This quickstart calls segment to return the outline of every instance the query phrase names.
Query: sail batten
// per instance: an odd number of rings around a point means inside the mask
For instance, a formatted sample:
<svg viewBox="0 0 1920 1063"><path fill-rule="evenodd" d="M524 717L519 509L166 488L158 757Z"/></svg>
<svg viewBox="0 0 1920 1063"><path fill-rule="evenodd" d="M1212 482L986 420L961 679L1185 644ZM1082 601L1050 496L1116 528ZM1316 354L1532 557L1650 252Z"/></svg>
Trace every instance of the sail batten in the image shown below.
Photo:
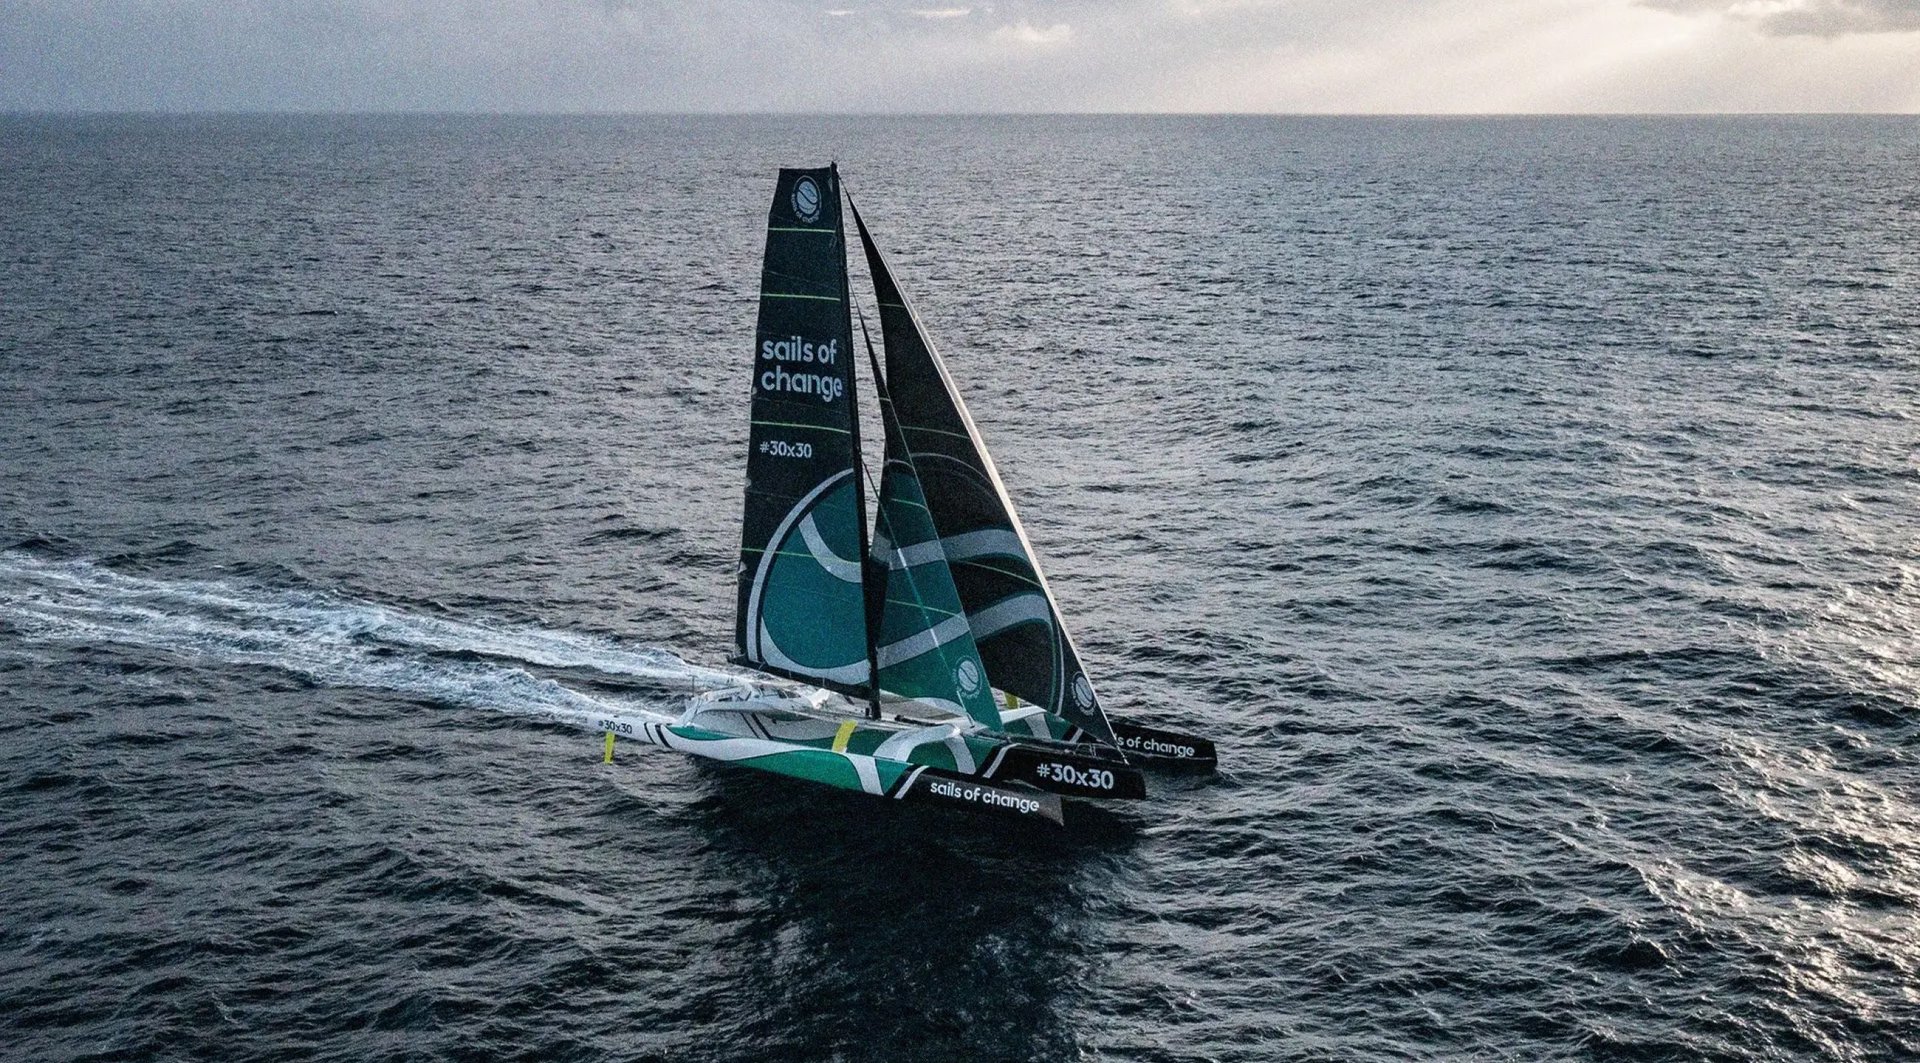
<svg viewBox="0 0 1920 1063"><path fill-rule="evenodd" d="M889 390L881 405L912 454L935 531L931 539L951 577L991 684L1068 721L1105 743L1115 744L1114 733L1078 655L1007 491L946 367L855 207L853 213L875 287L887 357L885 376Z"/></svg>

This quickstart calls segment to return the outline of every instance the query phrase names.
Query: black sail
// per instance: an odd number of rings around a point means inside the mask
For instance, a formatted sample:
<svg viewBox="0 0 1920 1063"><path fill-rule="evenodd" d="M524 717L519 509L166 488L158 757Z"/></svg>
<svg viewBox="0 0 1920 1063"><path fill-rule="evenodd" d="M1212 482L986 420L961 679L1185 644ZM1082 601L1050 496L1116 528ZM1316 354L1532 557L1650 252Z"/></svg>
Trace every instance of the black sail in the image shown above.
<svg viewBox="0 0 1920 1063"><path fill-rule="evenodd" d="M854 212L879 303L891 405L914 459L934 523L980 655L993 685L1071 722L1101 741L1114 744L1114 733L1083 666L1005 488L939 354L891 274L856 208Z"/></svg>
<svg viewBox="0 0 1920 1063"><path fill-rule="evenodd" d="M854 355L846 280L845 242L836 169L782 169L769 216L753 367L752 407L737 604L736 661L767 671L864 696L871 694L872 656L862 571L868 552L853 369Z"/></svg>

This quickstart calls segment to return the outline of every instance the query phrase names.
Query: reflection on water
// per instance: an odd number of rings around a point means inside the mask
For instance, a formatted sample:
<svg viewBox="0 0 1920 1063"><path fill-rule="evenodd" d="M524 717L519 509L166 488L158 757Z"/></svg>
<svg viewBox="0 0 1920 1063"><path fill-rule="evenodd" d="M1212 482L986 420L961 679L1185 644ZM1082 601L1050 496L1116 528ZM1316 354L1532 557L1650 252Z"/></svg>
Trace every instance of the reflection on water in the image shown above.
<svg viewBox="0 0 1920 1063"><path fill-rule="evenodd" d="M780 1059L1074 1058L1086 1048L1081 1018L1089 1002L1086 988L1104 962L1093 913L1105 907L1131 857L1127 826L1093 824L1082 835L948 815L907 806L876 808L856 795L795 788L736 769L700 766L714 792L683 819L707 839L683 904L694 907L717 899L724 933L713 942L714 957L698 966L699 997L715 1014L713 1036L753 1043L756 1057Z"/></svg>

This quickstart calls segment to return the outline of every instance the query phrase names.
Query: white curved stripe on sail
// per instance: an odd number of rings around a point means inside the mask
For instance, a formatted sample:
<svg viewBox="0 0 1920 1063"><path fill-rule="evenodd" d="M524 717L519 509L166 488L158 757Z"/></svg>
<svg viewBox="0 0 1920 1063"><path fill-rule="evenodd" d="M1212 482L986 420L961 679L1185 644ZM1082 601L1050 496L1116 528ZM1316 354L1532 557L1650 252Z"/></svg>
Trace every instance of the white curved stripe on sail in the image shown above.
<svg viewBox="0 0 1920 1063"><path fill-rule="evenodd" d="M849 467L824 480L798 501L783 518L763 550L749 596L747 634L749 644L745 649L749 660L764 660L758 641L765 625L760 622L760 603L770 569L779 547L793 524L807 513L813 502L839 481L852 475L853 470Z"/></svg>
<svg viewBox="0 0 1920 1063"><path fill-rule="evenodd" d="M1008 598L967 616L976 641L983 640L1003 630L1023 623L1038 622L1053 626L1052 609L1047 597L1040 593L1024 593Z"/></svg>
<svg viewBox="0 0 1920 1063"><path fill-rule="evenodd" d="M943 538L939 543L948 561L959 561L971 558L991 555L1017 557L1030 562L1029 554L1019 535L1010 529L987 528Z"/></svg>
<svg viewBox="0 0 1920 1063"><path fill-rule="evenodd" d="M822 539L811 513L799 523L799 530L811 555L829 574L844 582L860 584L862 576L860 564L840 558Z"/></svg>
<svg viewBox="0 0 1920 1063"><path fill-rule="evenodd" d="M864 660L833 668L819 669L800 664L787 656L778 646L762 619L758 629L759 646L765 663L795 674L850 685L859 685L868 681L868 662Z"/></svg>
<svg viewBox="0 0 1920 1063"><path fill-rule="evenodd" d="M970 627L968 617L956 613L931 627L900 640L877 648L875 652L876 662L882 669L915 658L955 639L968 632Z"/></svg>
<svg viewBox="0 0 1920 1063"><path fill-rule="evenodd" d="M931 540L895 549L881 537L876 537L873 547L876 558L885 561L893 571L942 560L954 562L985 556L1006 556L1029 560L1016 534L1004 529L983 529L936 540Z"/></svg>
<svg viewBox="0 0 1920 1063"><path fill-rule="evenodd" d="M891 570L897 571L933 562L946 560L946 555L939 540L930 540L897 549L876 549L876 556L885 561Z"/></svg>

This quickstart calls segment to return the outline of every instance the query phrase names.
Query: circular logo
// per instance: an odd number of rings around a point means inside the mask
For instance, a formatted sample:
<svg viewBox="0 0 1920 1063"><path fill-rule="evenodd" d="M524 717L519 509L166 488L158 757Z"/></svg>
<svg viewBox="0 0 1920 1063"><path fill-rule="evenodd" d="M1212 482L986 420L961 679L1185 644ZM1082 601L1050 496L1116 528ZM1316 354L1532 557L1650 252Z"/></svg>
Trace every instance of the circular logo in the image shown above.
<svg viewBox="0 0 1920 1063"><path fill-rule="evenodd" d="M1075 701L1083 709L1091 709L1094 704L1094 693L1090 683L1084 673L1078 673L1072 683L1072 693Z"/></svg>
<svg viewBox="0 0 1920 1063"><path fill-rule="evenodd" d="M978 667L974 660L964 660L956 667L954 675L957 684L962 694L971 696L979 690L981 679Z"/></svg>
<svg viewBox="0 0 1920 1063"><path fill-rule="evenodd" d="M802 222L811 223L817 221L821 215L822 199L821 191L816 181L810 177L802 177L795 183L791 196L791 202L794 213Z"/></svg>

